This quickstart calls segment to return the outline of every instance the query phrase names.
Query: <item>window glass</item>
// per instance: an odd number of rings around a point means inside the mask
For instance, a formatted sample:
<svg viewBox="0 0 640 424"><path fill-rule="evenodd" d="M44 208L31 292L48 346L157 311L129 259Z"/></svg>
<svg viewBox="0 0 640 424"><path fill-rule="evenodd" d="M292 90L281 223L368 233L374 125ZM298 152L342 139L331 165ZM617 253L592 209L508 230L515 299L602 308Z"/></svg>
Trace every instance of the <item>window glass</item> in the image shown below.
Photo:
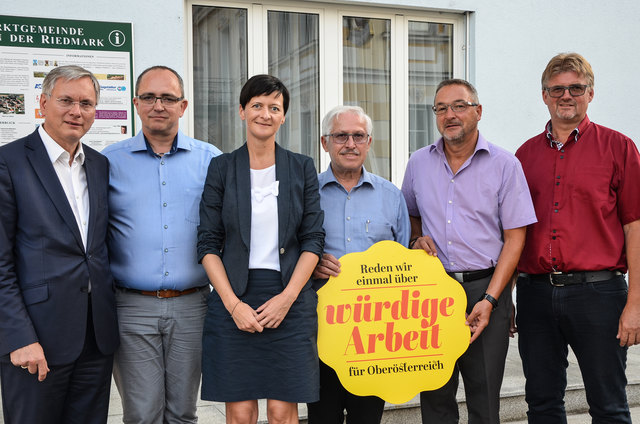
<svg viewBox="0 0 640 424"><path fill-rule="evenodd" d="M280 128L277 138L278 143L286 148L312 157L319 169L320 134L319 109L319 39L318 14L313 14L273 11L268 11L268 72L282 80L290 93L290 103L285 124Z"/></svg>
<svg viewBox="0 0 640 424"><path fill-rule="evenodd" d="M390 152L391 146L391 74L390 69L391 21L387 19L379 19L345 16L342 23L343 31L343 100L345 105L356 105L362 107L371 118L373 122L373 142L365 163L367 170L390 180L391 172L390 164L391 160Z"/></svg>
<svg viewBox="0 0 640 424"><path fill-rule="evenodd" d="M242 122L238 114L239 95L242 86L247 79L247 9L240 9L203 6L193 6L193 86L194 134L195 138L212 143L224 152L230 152L244 143L245 133Z"/></svg>
<svg viewBox="0 0 640 424"><path fill-rule="evenodd" d="M408 30L409 37L408 41L409 109L409 154L429 144L433 144L440 136L435 123L435 116L431 108L433 104L436 86L443 80L453 78L453 56L452 52L453 36L453 25L447 24L413 21L409 21Z"/></svg>

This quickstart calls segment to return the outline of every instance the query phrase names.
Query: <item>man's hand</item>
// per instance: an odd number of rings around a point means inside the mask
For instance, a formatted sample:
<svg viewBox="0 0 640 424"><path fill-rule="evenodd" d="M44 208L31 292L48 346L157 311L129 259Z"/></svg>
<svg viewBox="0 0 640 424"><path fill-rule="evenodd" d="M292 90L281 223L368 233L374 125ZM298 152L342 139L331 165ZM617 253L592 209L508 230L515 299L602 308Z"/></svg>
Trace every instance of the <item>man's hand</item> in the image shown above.
<svg viewBox="0 0 640 424"><path fill-rule="evenodd" d="M10 357L11 363L15 366L19 366L24 369L28 370L29 374L38 374L38 381L44 381L49 370L43 350L40 344L36 342L18 349L10 353Z"/></svg>
<svg viewBox="0 0 640 424"><path fill-rule="evenodd" d="M411 248L416 249L421 249L425 250L428 254L432 256L437 257L437 250L434 242L432 238L427 235L423 235L425 236L418 237Z"/></svg>
<svg viewBox="0 0 640 424"><path fill-rule="evenodd" d="M494 306L487 300L483 299L475 304L471 312L467 317L466 323L470 328L472 335L470 341L471 344L477 339L489 323L490 317Z"/></svg>
<svg viewBox="0 0 640 424"><path fill-rule="evenodd" d="M515 307L515 305L512 305L511 309L510 320L509 337L514 338L518 331L518 330L515 319L516 312Z"/></svg>
<svg viewBox="0 0 640 424"><path fill-rule="evenodd" d="M323 256L316 266L312 274L312 278L317 279L328 279L330 276L337 277L340 272L340 263L337 258L330 254L324 253Z"/></svg>
<svg viewBox="0 0 640 424"><path fill-rule="evenodd" d="M623 311L620 318L618 332L616 336L620 341L620 346L624 346L629 347L640 343L640 305L636 304L632 304L628 302Z"/></svg>

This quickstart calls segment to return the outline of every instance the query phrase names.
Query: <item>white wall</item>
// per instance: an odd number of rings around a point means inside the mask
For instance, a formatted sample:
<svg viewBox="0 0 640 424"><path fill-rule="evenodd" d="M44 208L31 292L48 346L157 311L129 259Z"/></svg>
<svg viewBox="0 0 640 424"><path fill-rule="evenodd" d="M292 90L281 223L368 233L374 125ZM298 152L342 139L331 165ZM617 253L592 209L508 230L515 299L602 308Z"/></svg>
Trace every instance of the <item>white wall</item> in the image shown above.
<svg viewBox="0 0 640 424"><path fill-rule="evenodd" d="M595 70L595 97L589 109L590 120L623 132L640 144L640 123L637 98L640 63L640 26L636 24L640 11L640 3L636 0L618 0L611 2L592 0L401 0L393 1L367 0L348 3L382 7L431 9L453 11L472 11L470 78L478 89L483 107L483 118L479 128L487 138L513 151L527 138L541 132L549 114L541 100L540 76L549 59L558 52L575 51L584 55ZM108 2L79 2L75 0L27 0L20 2L3 2L0 14L68 19L134 22L134 71L136 75L148 66L164 63L186 76L186 25L185 4L183 0L112 0ZM324 3L346 3L329 0Z"/></svg>

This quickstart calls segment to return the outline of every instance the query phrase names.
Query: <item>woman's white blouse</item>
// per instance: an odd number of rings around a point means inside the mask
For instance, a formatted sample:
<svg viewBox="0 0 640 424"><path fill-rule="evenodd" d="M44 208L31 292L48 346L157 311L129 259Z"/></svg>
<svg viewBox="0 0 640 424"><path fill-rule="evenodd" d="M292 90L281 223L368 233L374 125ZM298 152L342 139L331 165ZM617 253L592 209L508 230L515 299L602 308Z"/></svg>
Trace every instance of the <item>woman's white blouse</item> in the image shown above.
<svg viewBox="0 0 640 424"><path fill-rule="evenodd" d="M249 269L268 269L280 271L280 267L278 251L278 209L277 200L279 183L276 179L275 164L267 168L258 170L250 169L251 183L251 235L249 261Z"/></svg>

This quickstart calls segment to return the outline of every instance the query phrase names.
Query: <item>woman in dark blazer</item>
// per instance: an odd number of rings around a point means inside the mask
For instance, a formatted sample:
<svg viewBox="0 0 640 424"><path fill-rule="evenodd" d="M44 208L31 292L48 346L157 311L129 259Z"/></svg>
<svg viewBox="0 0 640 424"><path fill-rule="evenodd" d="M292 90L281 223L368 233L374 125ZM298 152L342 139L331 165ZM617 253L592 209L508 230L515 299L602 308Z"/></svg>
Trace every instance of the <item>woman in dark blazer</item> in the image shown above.
<svg viewBox="0 0 640 424"><path fill-rule="evenodd" d="M269 422L298 423L297 403L317 400L319 384L316 341L317 329L317 296L311 288L310 276L322 253L324 244L323 213L320 207L316 169L310 158L281 148L275 141L276 133L284 121L290 95L281 81L269 75L257 75L248 80L241 91L239 112L247 127L247 143L233 152L214 158L209 167L200 208L200 225L198 231L198 255L215 290L210 295L203 336L202 399L226 402L227 423L256 423L258 415L257 399L266 398Z"/></svg>

